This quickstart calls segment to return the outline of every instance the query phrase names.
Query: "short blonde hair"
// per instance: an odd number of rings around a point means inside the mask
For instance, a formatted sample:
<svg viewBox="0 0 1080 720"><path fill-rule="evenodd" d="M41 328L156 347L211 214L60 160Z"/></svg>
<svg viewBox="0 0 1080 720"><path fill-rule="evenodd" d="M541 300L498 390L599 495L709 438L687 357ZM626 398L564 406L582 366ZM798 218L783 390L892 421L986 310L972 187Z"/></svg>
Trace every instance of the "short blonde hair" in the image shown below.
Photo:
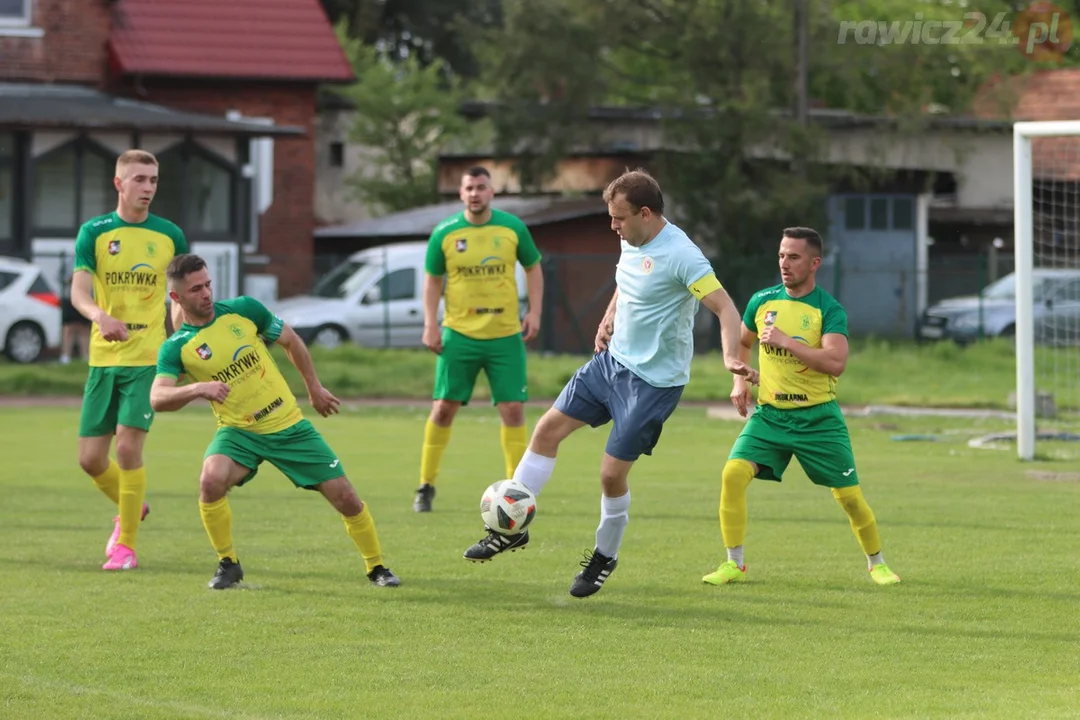
<svg viewBox="0 0 1080 720"><path fill-rule="evenodd" d="M116 162L116 176L122 176L123 169L131 165L140 164L158 166L158 160L152 153L142 150L132 149L126 151L120 155Z"/></svg>

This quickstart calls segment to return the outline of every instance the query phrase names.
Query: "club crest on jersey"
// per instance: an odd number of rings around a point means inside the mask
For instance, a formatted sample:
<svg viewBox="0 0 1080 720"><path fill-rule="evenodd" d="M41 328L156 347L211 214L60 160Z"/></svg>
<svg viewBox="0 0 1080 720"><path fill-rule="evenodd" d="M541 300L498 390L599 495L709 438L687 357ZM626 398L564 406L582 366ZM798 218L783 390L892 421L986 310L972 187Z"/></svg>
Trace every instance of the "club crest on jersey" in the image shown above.
<svg viewBox="0 0 1080 720"><path fill-rule="evenodd" d="M650 257L645 257L642 261L641 265L643 272L647 274L651 273L654 267L654 260Z"/></svg>
<svg viewBox="0 0 1080 720"><path fill-rule="evenodd" d="M156 244L152 242L148 242L145 248L146 255L151 258L155 257L156 253Z"/></svg>
<svg viewBox="0 0 1080 720"><path fill-rule="evenodd" d="M209 344L204 343L196 349L196 353L201 359L206 360L210 359L212 356L212 352L208 345Z"/></svg>
<svg viewBox="0 0 1080 720"><path fill-rule="evenodd" d="M764 322L765 326L770 326L774 324L776 320L777 315L777 311L767 311L765 315Z"/></svg>
<svg viewBox="0 0 1080 720"><path fill-rule="evenodd" d="M108 244L108 253L111 255L115 255L119 254L120 250L120 240L110 240Z"/></svg>
<svg viewBox="0 0 1080 720"><path fill-rule="evenodd" d="M801 328L804 330L808 330L811 326L811 322L809 316L805 314L801 316Z"/></svg>
<svg viewBox="0 0 1080 720"><path fill-rule="evenodd" d="M467 250L467 239L462 238L455 241L455 247L457 252L462 253Z"/></svg>
<svg viewBox="0 0 1080 720"><path fill-rule="evenodd" d="M242 328L235 324L230 324L229 329L236 339L242 339L244 334Z"/></svg>

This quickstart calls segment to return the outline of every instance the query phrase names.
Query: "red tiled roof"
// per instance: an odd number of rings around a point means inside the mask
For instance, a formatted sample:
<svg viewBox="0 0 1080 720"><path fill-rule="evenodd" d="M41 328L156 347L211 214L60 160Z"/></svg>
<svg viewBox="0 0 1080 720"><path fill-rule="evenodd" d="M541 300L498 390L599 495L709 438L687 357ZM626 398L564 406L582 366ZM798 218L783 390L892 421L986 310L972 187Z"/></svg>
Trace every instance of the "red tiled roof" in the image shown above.
<svg viewBox="0 0 1080 720"><path fill-rule="evenodd" d="M973 109L977 117L1025 121L1080 120L1080 68L1041 71L1027 75L992 79L980 89L973 103ZM1074 137L1034 138L1032 142L1032 163L1035 176L1045 180L1080 180L1080 138Z"/></svg>
<svg viewBox="0 0 1080 720"><path fill-rule="evenodd" d="M120 74L136 74L198 77L326 81L352 81L354 74L318 0L121 0L109 36L110 61Z"/></svg>

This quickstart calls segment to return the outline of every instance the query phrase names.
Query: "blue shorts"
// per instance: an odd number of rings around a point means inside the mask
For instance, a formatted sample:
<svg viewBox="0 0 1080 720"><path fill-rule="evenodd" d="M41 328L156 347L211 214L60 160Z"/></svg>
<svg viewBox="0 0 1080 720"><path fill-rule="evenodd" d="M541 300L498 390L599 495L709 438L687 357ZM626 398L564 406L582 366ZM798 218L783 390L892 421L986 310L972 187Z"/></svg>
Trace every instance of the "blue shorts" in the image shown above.
<svg viewBox="0 0 1080 720"><path fill-rule="evenodd" d="M568 416L595 427L602 426L613 419L614 425L606 446L606 453L623 461L633 461L643 454L650 455L660 436L663 425L677 407L683 390L682 386L663 388L654 387L633 373L616 360L605 350L578 369L561 392L553 407Z"/></svg>

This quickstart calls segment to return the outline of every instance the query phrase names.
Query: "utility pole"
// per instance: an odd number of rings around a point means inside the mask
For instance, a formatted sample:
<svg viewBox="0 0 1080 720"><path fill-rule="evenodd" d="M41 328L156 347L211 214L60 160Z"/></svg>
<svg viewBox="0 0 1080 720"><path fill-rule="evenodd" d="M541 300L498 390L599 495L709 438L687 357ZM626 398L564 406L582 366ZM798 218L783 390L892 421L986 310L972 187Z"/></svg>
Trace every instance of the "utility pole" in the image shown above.
<svg viewBox="0 0 1080 720"><path fill-rule="evenodd" d="M800 130L805 130L808 126L808 21L806 0L794 0L794 32L795 42L794 117ZM807 170L805 160L801 157L797 157L794 164L794 170L801 177L805 177Z"/></svg>

